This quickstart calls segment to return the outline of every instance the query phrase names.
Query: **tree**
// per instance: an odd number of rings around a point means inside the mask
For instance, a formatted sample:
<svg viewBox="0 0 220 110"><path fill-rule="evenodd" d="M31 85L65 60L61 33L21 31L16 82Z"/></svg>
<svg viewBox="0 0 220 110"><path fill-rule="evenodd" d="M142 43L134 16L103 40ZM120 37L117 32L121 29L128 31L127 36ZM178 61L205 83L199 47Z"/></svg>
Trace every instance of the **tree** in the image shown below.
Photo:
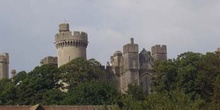
<svg viewBox="0 0 220 110"><path fill-rule="evenodd" d="M19 84L19 82L23 81L25 78L26 80L27 74L25 71L20 71L22 72L19 72L16 74L17 75L13 77L13 81L15 85Z"/></svg>
<svg viewBox="0 0 220 110"><path fill-rule="evenodd" d="M11 105L15 104L14 101L14 99L16 99L15 91L16 93L16 91L14 86L11 80L9 79L1 79L0 82L0 105Z"/></svg>
<svg viewBox="0 0 220 110"><path fill-rule="evenodd" d="M143 109L142 106L143 101L146 99L147 94L145 94L141 86L134 84L129 84L128 87L128 91L127 89L126 94L121 94L117 102L118 107L123 110L139 110Z"/></svg>
<svg viewBox="0 0 220 110"><path fill-rule="evenodd" d="M177 67L176 60L169 60L165 61L160 61L156 62L153 66L154 66L155 72L157 74L153 74L153 87L154 91L159 92L164 92L173 90L177 89L177 74L178 76Z"/></svg>
<svg viewBox="0 0 220 110"><path fill-rule="evenodd" d="M186 52L178 56L177 59L165 61L166 62L158 62L154 65L155 67L156 74L153 81L154 83L154 92L159 93L168 92L173 91L180 90L186 94L186 95L190 96L191 100L198 100L202 99L207 103L201 106L208 109L212 104L215 107L218 107L218 102L219 86L218 86L220 71L220 60L219 53L209 53L203 54L190 52ZM211 101L212 103L211 105L210 103Z"/></svg>
<svg viewBox="0 0 220 110"><path fill-rule="evenodd" d="M97 79L103 79L104 76L105 78L106 72L99 66L101 66L100 63L99 63L93 59L91 60L87 60L83 58L77 58L64 65L59 68L60 70L64 81L69 83L70 84L70 88L73 87L74 87L81 83L81 82L94 80Z"/></svg>
<svg viewBox="0 0 220 110"><path fill-rule="evenodd" d="M146 95L144 92L142 87L138 85L129 84L128 87L128 91L127 89L126 93L136 100L144 100Z"/></svg>
<svg viewBox="0 0 220 110"><path fill-rule="evenodd" d="M194 99L199 97L200 95L196 88L196 84L195 83L199 69L199 65L202 59L202 54L199 53L187 52L178 56L177 59L170 60L162 62L159 62L154 65L155 67L156 74L154 78L154 87L156 92L163 92L175 90L179 89L184 90L185 93L191 95L191 98Z"/></svg>
<svg viewBox="0 0 220 110"><path fill-rule="evenodd" d="M212 109L217 110L219 110L220 108L220 93L219 95L220 91L220 75L218 75L215 81L214 86L214 90L212 98Z"/></svg>
<svg viewBox="0 0 220 110"><path fill-rule="evenodd" d="M58 87L57 83L59 80L59 72L58 68L52 65L42 65L44 66L37 67L32 71L29 73L28 73L26 78L20 82L20 84L16 86L16 90L17 102L18 105L27 105L39 103L46 102L44 96L49 91L53 91L53 88L55 92ZM50 94L53 95L60 95L58 94ZM55 96L50 96L53 97L57 97ZM49 103L44 103L47 104L51 104ZM51 102L53 102L52 99ZM55 100L54 98L53 100Z"/></svg>
<svg viewBox="0 0 220 110"><path fill-rule="evenodd" d="M41 104L48 105L61 105L65 97L65 94L67 94L58 89L50 89L46 91L42 94L42 97Z"/></svg>
<svg viewBox="0 0 220 110"><path fill-rule="evenodd" d="M211 102L213 93L214 92L215 82L217 79L218 81L217 76L220 75L220 57L213 53L205 53L207 54L203 56L201 61L199 65L198 77L195 83L196 83L197 90L201 95L202 98L208 102Z"/></svg>
<svg viewBox="0 0 220 110"><path fill-rule="evenodd" d="M64 100L63 104L68 105L105 105L109 105L114 103L114 99L116 98L118 94L116 88L113 84L98 80L94 80L90 81L86 81L82 82L74 88L74 89L70 91L66 94L67 96Z"/></svg>
<svg viewBox="0 0 220 110"><path fill-rule="evenodd" d="M190 96L184 93L184 91L179 90L176 90L167 92L152 94L148 95L146 100L143 102L142 107L143 109L154 110L200 110L201 108L201 104L204 104L203 100L198 99L193 101Z"/></svg>
<svg viewBox="0 0 220 110"><path fill-rule="evenodd" d="M178 79L177 78L178 83L178 87L182 88L186 94L190 94L192 99L195 99L199 97L201 95L197 92L195 82L196 78L197 80L197 76L199 69L199 64L202 59L202 54L199 53L187 52L182 54L177 58L178 77L177 75Z"/></svg>

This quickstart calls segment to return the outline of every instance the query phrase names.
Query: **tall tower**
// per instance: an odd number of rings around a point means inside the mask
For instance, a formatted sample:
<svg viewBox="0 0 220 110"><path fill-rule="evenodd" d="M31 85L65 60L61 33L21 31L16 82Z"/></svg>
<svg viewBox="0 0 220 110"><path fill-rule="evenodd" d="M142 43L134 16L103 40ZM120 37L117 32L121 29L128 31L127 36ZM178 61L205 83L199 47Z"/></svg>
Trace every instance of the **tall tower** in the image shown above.
<svg viewBox="0 0 220 110"><path fill-rule="evenodd" d="M134 40L135 39L131 38L129 43L123 46L123 50L124 64L124 71L121 81L123 81L123 83L121 85L122 92L126 91L128 89L128 85L131 84L135 84L139 85L139 67L140 69L139 64L139 53L138 44L134 44Z"/></svg>
<svg viewBox="0 0 220 110"><path fill-rule="evenodd" d="M11 70L12 79L13 78L16 76L16 70L15 69Z"/></svg>
<svg viewBox="0 0 220 110"><path fill-rule="evenodd" d="M9 54L7 53L3 53L5 54L0 55L0 79L5 78L9 78Z"/></svg>
<svg viewBox="0 0 220 110"><path fill-rule="evenodd" d="M167 60L167 49L166 45L161 45L163 46L159 45L156 45L151 48L153 60L155 61L160 60Z"/></svg>
<svg viewBox="0 0 220 110"><path fill-rule="evenodd" d="M67 23L63 23L59 25L59 34L58 32L55 36L55 45L57 49L58 57L58 66L59 68L62 64L63 65L76 58L81 57L86 59L86 49L88 44L88 40L87 33L84 32L74 31L73 32L69 31L69 24Z"/></svg>
<svg viewBox="0 0 220 110"><path fill-rule="evenodd" d="M122 86L121 82L122 84L121 77L123 74L120 73L123 73L123 59L122 52L120 51L116 51L113 55L112 57L111 55L111 59L110 63L112 71L114 73L116 80L115 82L118 84L117 87L117 88L120 92L121 89L121 84Z"/></svg>

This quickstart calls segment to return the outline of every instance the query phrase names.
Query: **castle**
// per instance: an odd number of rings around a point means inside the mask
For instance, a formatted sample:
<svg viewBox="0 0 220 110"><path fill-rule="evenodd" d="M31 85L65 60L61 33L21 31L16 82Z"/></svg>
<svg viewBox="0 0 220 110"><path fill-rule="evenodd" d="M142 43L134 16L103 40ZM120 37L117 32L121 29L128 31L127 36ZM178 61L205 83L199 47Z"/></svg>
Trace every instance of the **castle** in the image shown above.
<svg viewBox="0 0 220 110"><path fill-rule="evenodd" d="M130 84L136 84L142 86L143 90L148 93L152 92L151 91L151 76L154 72L152 66L153 63L158 60L167 60L167 49L165 45L159 46L161 45L156 45L151 48L151 52L144 49L139 53L139 51L138 44L135 44L133 38L131 38L129 43L123 46L123 53L120 51L116 51L110 59L110 62L107 63L107 67L114 73L118 87L117 87L119 91L123 93L126 91L127 91L129 83ZM151 53L152 51L152 55Z"/></svg>
<svg viewBox="0 0 220 110"><path fill-rule="evenodd" d="M132 38L131 38L129 43L123 46L123 52L119 51L117 51L111 56L110 61L107 65L107 69L111 71L113 74L118 86L117 87L120 92L124 92L128 89L128 85L130 84L134 84L141 85L146 92L150 93L151 91L150 85L151 83L151 77L150 77L154 72L152 66L153 63L158 60L166 60L167 58L167 49L165 45L159 46L161 45L156 45L151 48L151 52L144 49L139 53L139 49L138 44L134 43L134 39ZM81 57L86 59L86 49L88 45L88 37L87 33L84 32L74 31L73 32L69 30L69 24L67 23L63 23L59 25L59 31L55 36L55 43L54 43L57 50L57 57L49 56L44 58L40 61L41 65L46 64L51 64L55 65L59 67L63 65L76 58ZM9 55L6 53L2 55L0 55L0 79L4 78L8 78L9 62ZM16 70L12 70L12 77L16 74Z"/></svg>
<svg viewBox="0 0 220 110"><path fill-rule="evenodd" d="M112 71L116 80L118 86L117 87L119 91L124 92L128 89L128 85L130 84L134 84L141 85L146 92L150 92L151 88L150 89L151 80L150 76L153 72L152 63L157 60L166 60L167 58L167 49L165 45L160 46L160 45L153 46L151 50L152 54L144 49L139 53L139 49L138 44L135 44L133 39L132 37L130 43L127 44L123 46L123 54L121 51L117 51L111 56L110 63L108 63L107 68L108 70ZM86 49L88 45L88 37L87 33L83 32L75 31L71 32L69 29L69 24L67 23L63 23L59 25L59 31L60 32L55 35L55 46L57 50L57 57L58 58L49 56L41 60L41 64L45 64L49 63L56 64L56 61L59 68L61 66L76 58L81 57L86 59Z"/></svg>
<svg viewBox="0 0 220 110"><path fill-rule="evenodd" d="M147 51L143 48L139 53L139 49L138 44L134 43L134 39L132 38L131 38L129 43L123 46L123 52L119 51L116 51L110 58L110 62L108 62L106 66L108 70L112 72L117 83L117 87L119 91L123 93L124 92L128 89L128 85L131 84L136 84L142 86L144 91L148 93L152 92L151 91L151 77L154 72L153 69L152 65L155 61L160 60L167 60L167 49L166 45L156 45L151 48L151 51ZM55 65L59 67L63 65L76 58L81 57L86 59L87 55L86 54L86 49L88 45L88 37L87 33L84 32L74 31L73 32L69 30L69 24L67 23L63 23L59 25L59 31L55 36L55 43L54 43L57 50L57 57L50 56L46 57L40 61L41 65L46 64L51 64ZM8 53L4 53L0 55L0 79L7 78L9 78L9 55ZM11 73L13 78L16 74L16 70L12 70ZM214 52L219 53L220 53L220 48L219 48Z"/></svg>

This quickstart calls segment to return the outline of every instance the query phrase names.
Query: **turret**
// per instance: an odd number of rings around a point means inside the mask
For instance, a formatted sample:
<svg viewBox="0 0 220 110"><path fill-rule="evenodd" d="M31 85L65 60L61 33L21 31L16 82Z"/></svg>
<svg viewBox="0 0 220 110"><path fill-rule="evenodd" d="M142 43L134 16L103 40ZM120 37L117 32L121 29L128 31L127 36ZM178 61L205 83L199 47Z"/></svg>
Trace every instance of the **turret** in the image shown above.
<svg viewBox="0 0 220 110"><path fill-rule="evenodd" d="M124 66L125 71L127 69L139 69L139 57L138 52L139 52L138 48L138 44L134 44L134 39L132 38L131 37L130 41L131 42L123 46L123 53L125 59L127 59L123 61L126 61L123 63L127 65Z"/></svg>
<svg viewBox="0 0 220 110"><path fill-rule="evenodd" d="M0 55L0 79L4 78L8 78L9 76L9 54L7 53L3 53L5 54Z"/></svg>
<svg viewBox="0 0 220 110"><path fill-rule="evenodd" d="M161 60L167 60L167 49L166 45L161 45L163 46L159 45L156 45L151 48L152 56L154 61Z"/></svg>
<svg viewBox="0 0 220 110"><path fill-rule="evenodd" d="M16 70L14 68L12 71L11 69L11 73L12 79L16 74Z"/></svg>
<svg viewBox="0 0 220 110"><path fill-rule="evenodd" d="M59 32L64 32L69 31L69 24L67 23L63 23L59 25Z"/></svg>
<svg viewBox="0 0 220 110"><path fill-rule="evenodd" d="M120 78L122 74L120 74L124 71L122 70L123 68L123 59L122 52L120 51L116 51L113 55L112 57L111 55L110 62L109 66L111 67L111 71L113 72L115 77L115 81L118 85L117 86L118 90L120 90L120 84L121 86L120 82Z"/></svg>
<svg viewBox="0 0 220 110"><path fill-rule="evenodd" d="M111 55L110 62L110 66L112 67L112 71L118 76L120 75L123 64L123 59L122 52L120 51L116 51L113 55L112 57Z"/></svg>
<svg viewBox="0 0 220 110"><path fill-rule="evenodd" d="M73 32L69 31L69 25L68 23L64 23L59 25L59 34L58 32L55 36L55 45L57 49L58 57L58 67L60 67L62 65L67 63L72 60L76 58L81 57L86 59L86 50L88 43L88 37L87 33L84 32L74 31Z"/></svg>

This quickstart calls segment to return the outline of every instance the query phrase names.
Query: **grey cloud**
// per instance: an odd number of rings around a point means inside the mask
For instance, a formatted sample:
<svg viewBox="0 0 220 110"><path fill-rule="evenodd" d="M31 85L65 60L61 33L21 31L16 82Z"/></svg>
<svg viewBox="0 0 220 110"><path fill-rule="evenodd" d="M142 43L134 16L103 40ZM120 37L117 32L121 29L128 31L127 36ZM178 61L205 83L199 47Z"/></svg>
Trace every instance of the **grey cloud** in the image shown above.
<svg viewBox="0 0 220 110"><path fill-rule="evenodd" d="M39 61L45 56L49 55L56 56L56 50L54 46L54 36L58 31L58 25L66 20L69 23L72 30L79 30L87 32L89 36L88 58L95 58L104 64L116 50L122 50L122 46L128 42L130 37L134 37L135 42L139 44L140 49L145 48L150 50L150 47L156 44L164 44L168 45L168 57L173 58L184 51L194 51L201 52L214 51L219 45L220 14L219 10L220 6L220 2L216 0L200 0L195 2L195 0L141 0L94 0L92 1L86 0L24 0L20 1L8 0L3 0L0 5L0 53L9 52L10 56L10 69L25 70L29 71L39 64Z"/></svg>

